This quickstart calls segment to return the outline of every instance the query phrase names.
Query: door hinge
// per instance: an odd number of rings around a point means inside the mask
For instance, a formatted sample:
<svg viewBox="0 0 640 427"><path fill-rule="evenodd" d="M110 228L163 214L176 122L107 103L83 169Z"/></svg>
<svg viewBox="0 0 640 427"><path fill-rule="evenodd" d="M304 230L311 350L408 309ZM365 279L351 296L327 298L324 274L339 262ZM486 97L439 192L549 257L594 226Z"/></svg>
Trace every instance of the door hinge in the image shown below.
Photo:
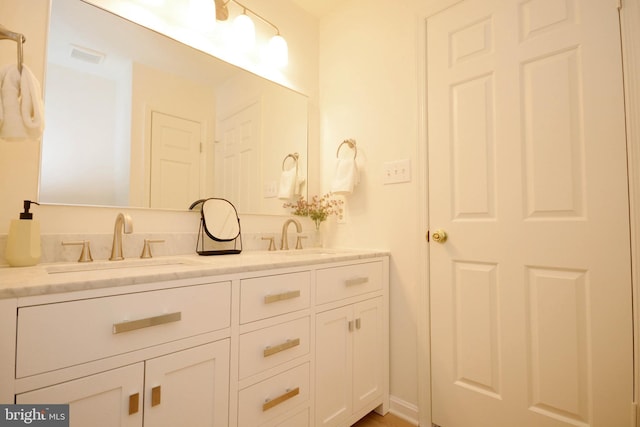
<svg viewBox="0 0 640 427"><path fill-rule="evenodd" d="M200 142L200 153L203 153L204 149L203 144L204 143Z"/></svg>
<svg viewBox="0 0 640 427"><path fill-rule="evenodd" d="M623 6L622 5L622 1L624 0L616 0L617 2L617 9L620 10L621 10Z"/></svg>

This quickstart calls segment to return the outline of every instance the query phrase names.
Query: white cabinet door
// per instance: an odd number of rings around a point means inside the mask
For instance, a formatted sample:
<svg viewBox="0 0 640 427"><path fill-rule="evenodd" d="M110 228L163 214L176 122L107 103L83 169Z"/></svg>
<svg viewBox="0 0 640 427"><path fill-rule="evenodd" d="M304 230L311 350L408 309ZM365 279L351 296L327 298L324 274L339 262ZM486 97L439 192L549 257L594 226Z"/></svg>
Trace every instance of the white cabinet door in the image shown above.
<svg viewBox="0 0 640 427"><path fill-rule="evenodd" d="M349 327L353 311L351 305L318 314L316 318L316 370L315 374L316 384L316 427L342 426L352 412L351 389L352 366L351 359L353 341Z"/></svg>
<svg viewBox="0 0 640 427"><path fill-rule="evenodd" d="M318 314L316 318L316 426L342 426L349 417L382 396L384 390L383 367L383 348L382 323L383 319L382 298L379 297Z"/></svg>
<svg viewBox="0 0 640 427"><path fill-rule="evenodd" d="M93 375L53 386L17 395L15 400L19 404L69 404L70 427L142 427L142 396L144 369L143 362Z"/></svg>
<svg viewBox="0 0 640 427"><path fill-rule="evenodd" d="M357 412L376 399L382 396L384 388L383 373L383 355L382 298L377 298L364 301L353 306L354 310L354 319L355 329L353 335L353 411Z"/></svg>
<svg viewBox="0 0 640 427"><path fill-rule="evenodd" d="M172 427L179 426L202 427L227 427L229 410L229 339L196 347L149 360L146 362L145 399L145 427Z"/></svg>

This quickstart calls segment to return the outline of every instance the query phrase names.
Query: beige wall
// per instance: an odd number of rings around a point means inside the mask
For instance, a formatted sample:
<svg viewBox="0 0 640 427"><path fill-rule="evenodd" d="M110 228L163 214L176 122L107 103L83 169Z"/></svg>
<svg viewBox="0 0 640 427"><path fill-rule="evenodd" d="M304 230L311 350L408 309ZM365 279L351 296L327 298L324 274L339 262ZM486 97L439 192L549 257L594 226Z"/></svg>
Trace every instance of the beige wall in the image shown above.
<svg viewBox="0 0 640 427"><path fill-rule="evenodd" d="M330 241L339 246L376 247L391 249L390 341L391 345L391 395L405 403L416 406L418 401L417 354L417 320L418 282L420 263L418 248L424 240L424 230L419 229L417 190L417 171L420 166L417 159L419 90L418 71L419 0L407 0L391 3L385 0L352 0L344 3L339 11L321 20L320 31L320 97L323 188L329 190L337 146L346 138L355 138L359 155L365 164L360 183L353 194L347 197L347 224L339 224ZM412 180L408 183L383 185L383 162L411 158Z"/></svg>
<svg viewBox="0 0 640 427"><path fill-rule="evenodd" d="M16 218L21 209L23 199L37 200L37 189L40 147L38 141L25 141L9 142L0 140L0 234L7 232L10 219ZM45 41L44 31L48 21L48 9L44 0L11 0L0 2L0 23L12 31L23 33L28 41L24 45L24 62L39 79L43 76L45 63L44 51ZM2 40L0 44L0 67L9 64L15 64L17 60L16 43L9 40Z"/></svg>

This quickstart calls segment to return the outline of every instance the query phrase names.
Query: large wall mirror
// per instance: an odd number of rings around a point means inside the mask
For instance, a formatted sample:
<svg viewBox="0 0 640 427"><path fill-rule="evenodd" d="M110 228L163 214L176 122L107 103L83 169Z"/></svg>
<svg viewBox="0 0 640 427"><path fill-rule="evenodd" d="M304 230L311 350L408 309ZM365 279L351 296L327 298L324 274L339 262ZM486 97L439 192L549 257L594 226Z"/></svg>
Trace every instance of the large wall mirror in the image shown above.
<svg viewBox="0 0 640 427"><path fill-rule="evenodd" d="M219 197L229 199L241 213L280 214L284 212L277 191L283 168L291 170L296 152L300 179L307 172L308 100L304 95L255 75L81 0L52 0L45 85L45 103L46 125L42 146L39 198L42 203L84 205L144 207L166 209L186 209L198 198Z"/></svg>

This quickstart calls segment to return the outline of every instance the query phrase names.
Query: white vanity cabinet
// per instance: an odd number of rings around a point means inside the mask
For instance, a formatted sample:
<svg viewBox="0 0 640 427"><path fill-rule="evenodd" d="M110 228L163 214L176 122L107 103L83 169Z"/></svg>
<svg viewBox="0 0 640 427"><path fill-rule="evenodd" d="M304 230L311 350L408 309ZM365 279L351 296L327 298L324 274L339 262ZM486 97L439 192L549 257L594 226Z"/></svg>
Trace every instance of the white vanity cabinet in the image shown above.
<svg viewBox="0 0 640 427"><path fill-rule="evenodd" d="M228 426L229 339L225 339L134 364L17 395L15 403L70 403L70 426L110 427L159 426L171 427L180 425L197 426Z"/></svg>
<svg viewBox="0 0 640 427"><path fill-rule="evenodd" d="M55 404L70 403L70 424L76 426L113 427L142 427L142 396L144 380L144 363L139 363L84 377L33 391L23 393L16 395L16 403L21 404Z"/></svg>
<svg viewBox="0 0 640 427"><path fill-rule="evenodd" d="M317 271L316 292L318 303L315 327L316 331L315 375L316 379L315 414L315 427L340 427L350 425L376 407L388 405L388 311L387 294L382 262L373 262Z"/></svg>
<svg viewBox="0 0 640 427"><path fill-rule="evenodd" d="M217 258L204 267L182 266L183 276L178 272L134 273L131 277L121 271L115 280L98 274L77 276L67 283L59 274L50 280L62 288L37 292L26 284L22 294L2 300L2 282L7 279L0 270L0 392L0 403L48 404L69 403L71 427L174 427L347 427L375 408L384 414L389 407L388 339L388 309L389 261L386 255L347 251L346 255L264 254L275 262L245 268L242 257ZM232 267L218 267L227 261Z"/></svg>
<svg viewBox="0 0 640 427"><path fill-rule="evenodd" d="M70 296L77 299L41 303L37 300L18 308L16 358L16 403L70 403L70 426L137 426L154 427L183 425L209 427L228 427L229 411L229 384L231 282L191 284L173 283L175 287L140 291L91 297L91 293Z"/></svg>
<svg viewBox="0 0 640 427"><path fill-rule="evenodd" d="M311 390L310 368L311 328L311 269L240 279L240 313L239 360L238 427L287 426L293 414L297 427L308 427Z"/></svg>

